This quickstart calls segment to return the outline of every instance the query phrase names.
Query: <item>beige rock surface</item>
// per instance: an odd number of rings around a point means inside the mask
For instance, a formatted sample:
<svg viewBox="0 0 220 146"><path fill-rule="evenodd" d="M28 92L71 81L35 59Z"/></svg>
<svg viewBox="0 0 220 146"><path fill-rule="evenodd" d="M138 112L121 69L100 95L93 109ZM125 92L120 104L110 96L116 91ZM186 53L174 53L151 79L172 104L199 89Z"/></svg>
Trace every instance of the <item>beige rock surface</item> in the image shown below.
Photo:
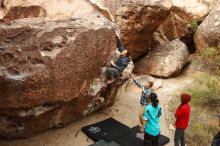
<svg viewBox="0 0 220 146"><path fill-rule="evenodd" d="M164 45L160 46L155 49L147 56L138 62L136 64L134 70L135 73L140 74L149 74L154 76L167 78L179 75L179 74L182 70L184 66L187 63L189 55L190 55L187 47L184 43L177 39L176 39Z"/></svg>
<svg viewBox="0 0 220 146"><path fill-rule="evenodd" d="M153 38L154 44L156 46L163 45L175 39L183 37L190 33L189 23L191 18L190 17L189 13L186 13L183 9L173 6L170 11L169 14L170 12L169 16L166 19L158 28L154 33ZM192 33L190 38L192 41L193 36L192 35Z"/></svg>
<svg viewBox="0 0 220 146"><path fill-rule="evenodd" d="M176 7L180 8L190 14L191 18L193 19L197 19L201 18L207 14L208 14L209 6L209 4L204 3L206 2L201 2L197 0L183 0L185 1L179 0L172 0L174 8L175 7ZM210 3L212 3L211 1Z"/></svg>
<svg viewBox="0 0 220 146"><path fill-rule="evenodd" d="M27 8L33 6L37 6L42 9L45 9L46 13L46 19L50 20L65 19L75 17L80 17L89 16L90 13L92 13L93 9L85 0L61 0L63 1L57 0L50 1L46 0L3 0L2 4L3 4L2 8L0 11L0 19L2 19L15 7L22 9L22 7ZM32 9L29 10L32 11ZM34 12L29 12L32 13ZM83 12L82 10L83 8Z"/></svg>
<svg viewBox="0 0 220 146"><path fill-rule="evenodd" d="M195 37L194 35L194 39L196 46L197 50L200 52L204 50L205 48L209 47L213 47L218 48L220 45L220 0L216 5L216 6L206 18L202 24L201 24L196 32Z"/></svg>

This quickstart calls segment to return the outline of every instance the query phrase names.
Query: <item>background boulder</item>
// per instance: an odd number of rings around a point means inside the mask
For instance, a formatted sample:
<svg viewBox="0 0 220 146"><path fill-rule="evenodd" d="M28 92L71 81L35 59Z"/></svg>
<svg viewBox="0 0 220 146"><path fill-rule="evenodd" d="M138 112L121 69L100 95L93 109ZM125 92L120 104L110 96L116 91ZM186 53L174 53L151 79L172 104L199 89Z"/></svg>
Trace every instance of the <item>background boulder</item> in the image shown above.
<svg viewBox="0 0 220 146"><path fill-rule="evenodd" d="M201 52L208 47L210 47L219 48L220 44L220 1L217 2L216 6L206 18L203 22L199 27L195 34L194 39L196 46L197 50L200 52Z"/></svg>
<svg viewBox="0 0 220 146"><path fill-rule="evenodd" d="M162 46L158 47L152 51L149 55L142 59L135 65L134 72L138 74L151 74L149 75L165 78L172 77L178 75L182 70L184 66L187 62L189 56L189 52L187 47L184 43L177 39L176 39Z"/></svg>
<svg viewBox="0 0 220 146"><path fill-rule="evenodd" d="M163 23L162 23L154 34L154 38L153 39L156 46L165 44L166 43L175 39L180 38L186 43L190 46L194 45L193 42L193 38L194 32L197 26L204 18L210 12L210 8L214 2L214 0L210 0L209 2L194 0L184 0L186 1L178 0L172 0L173 5L171 9L170 8L170 13Z"/></svg>

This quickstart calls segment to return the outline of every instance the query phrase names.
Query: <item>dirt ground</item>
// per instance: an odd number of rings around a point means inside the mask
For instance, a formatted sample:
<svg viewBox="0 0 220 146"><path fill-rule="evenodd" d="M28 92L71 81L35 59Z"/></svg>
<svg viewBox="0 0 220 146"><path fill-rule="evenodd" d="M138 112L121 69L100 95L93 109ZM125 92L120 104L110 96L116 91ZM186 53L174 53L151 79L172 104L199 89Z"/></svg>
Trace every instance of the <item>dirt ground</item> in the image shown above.
<svg viewBox="0 0 220 146"><path fill-rule="evenodd" d="M80 129L82 127L105 119L109 117L112 117L130 127L133 127L139 124L138 111L140 106L139 101L141 93L141 90L137 87L130 81L129 84L124 84L119 90L117 96L117 100L115 104L104 111L93 114L87 117L72 123L72 124L68 125L61 129L51 130L45 132L35 137L27 139L10 141L0 140L0 146L87 146L90 144L95 143L85 135ZM161 133L169 137L171 142L166 146L173 146L173 132L169 129L169 125L167 124L166 119L167 114L166 109L168 105L168 101L173 92L183 87L192 82L192 78L185 76L171 79L162 79L162 87L155 91L159 97L161 107L162 105L163 111L162 116L160 120L161 128ZM146 81L148 76L142 76L140 79L142 81Z"/></svg>

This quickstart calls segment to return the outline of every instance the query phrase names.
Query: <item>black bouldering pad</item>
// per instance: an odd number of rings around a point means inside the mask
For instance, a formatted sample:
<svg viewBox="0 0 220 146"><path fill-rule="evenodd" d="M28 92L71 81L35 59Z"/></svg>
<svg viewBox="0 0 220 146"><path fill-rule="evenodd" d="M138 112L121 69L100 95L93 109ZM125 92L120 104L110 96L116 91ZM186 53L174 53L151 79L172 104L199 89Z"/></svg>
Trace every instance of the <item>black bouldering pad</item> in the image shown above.
<svg viewBox="0 0 220 146"><path fill-rule="evenodd" d="M105 145L103 146L122 146L117 143L113 141L113 142L108 143Z"/></svg>
<svg viewBox="0 0 220 146"><path fill-rule="evenodd" d="M114 142L107 143L103 140L101 140L91 145L88 146L122 146L120 145L113 141Z"/></svg>
<svg viewBox="0 0 220 146"><path fill-rule="evenodd" d="M167 137L161 134L159 138L159 146L163 146L167 144L168 142L169 144L170 139ZM131 128L131 133L130 134L136 137L138 132L139 133L140 133L139 126L134 126L136 127Z"/></svg>
<svg viewBox="0 0 220 146"><path fill-rule="evenodd" d="M112 118L109 118L105 120L94 124L92 124L88 126L83 127L82 130L86 135L94 141L96 142L102 140L106 141L107 143L111 142L120 137L129 133L130 129L129 127Z"/></svg>
<svg viewBox="0 0 220 146"><path fill-rule="evenodd" d="M126 135L125 135L121 137L116 140L115 141L122 146L144 146L144 142L140 139L132 135L128 134Z"/></svg>

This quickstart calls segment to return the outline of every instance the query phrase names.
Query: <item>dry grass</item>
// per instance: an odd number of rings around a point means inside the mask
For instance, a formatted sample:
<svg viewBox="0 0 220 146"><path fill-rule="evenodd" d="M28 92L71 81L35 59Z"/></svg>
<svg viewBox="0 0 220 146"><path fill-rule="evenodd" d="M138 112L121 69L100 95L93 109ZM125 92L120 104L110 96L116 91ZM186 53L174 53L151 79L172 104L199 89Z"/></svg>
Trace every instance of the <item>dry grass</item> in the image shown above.
<svg viewBox="0 0 220 146"><path fill-rule="evenodd" d="M206 146L210 145L214 135L218 131L219 131L218 127L217 116L216 117L217 112L220 112L220 76L213 75L206 73L200 73L196 75L196 77L195 82L190 86L189 86L182 90L188 92L192 95L192 99L190 103L191 105L191 112L190 123L186 133L187 144L190 146ZM169 105L169 112L170 110L169 117L169 121L170 123L174 123L175 119L173 114L180 103L179 102L179 98L180 96L181 90L180 93L177 93L170 102Z"/></svg>
<svg viewBox="0 0 220 146"><path fill-rule="evenodd" d="M211 70L212 70L214 74L216 74L220 76L220 46L216 48L211 47L205 48L200 54L201 59L204 60L204 61Z"/></svg>

